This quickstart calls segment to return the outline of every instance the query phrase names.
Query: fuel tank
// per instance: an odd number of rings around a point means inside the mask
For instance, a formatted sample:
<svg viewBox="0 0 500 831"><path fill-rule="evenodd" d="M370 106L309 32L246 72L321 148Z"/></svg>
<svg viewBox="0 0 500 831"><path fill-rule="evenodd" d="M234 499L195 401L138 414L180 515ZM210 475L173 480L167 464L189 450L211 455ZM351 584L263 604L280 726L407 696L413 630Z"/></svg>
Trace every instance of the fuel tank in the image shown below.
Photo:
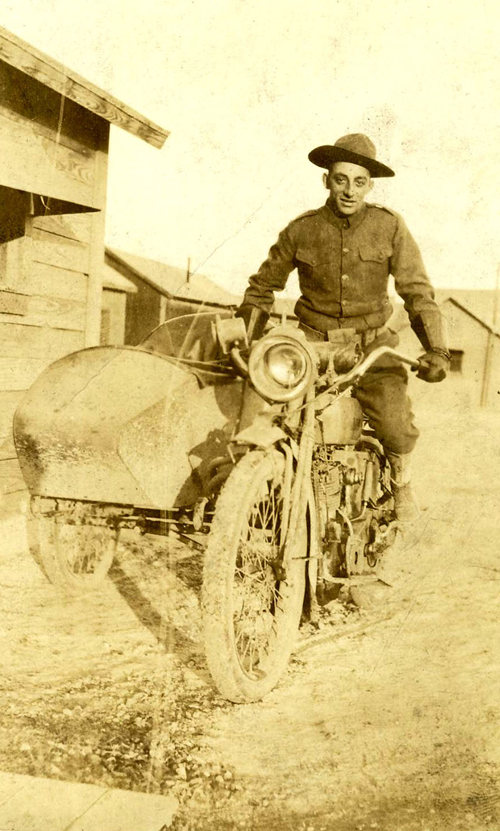
<svg viewBox="0 0 500 831"><path fill-rule="evenodd" d="M242 382L231 376L219 377L212 383L201 383L199 375L176 359L133 347L107 347L90 348L70 354L48 367L34 383L18 407L14 420L14 440L23 475L30 493L36 495L165 509L192 504L203 492L204 471L213 457L224 455L229 440L235 429L241 404Z"/></svg>
<svg viewBox="0 0 500 831"><path fill-rule="evenodd" d="M360 439L363 425L363 416L361 407L358 401L351 397L341 397L324 409L322 413L317 417L315 427L315 443L354 445Z"/></svg>

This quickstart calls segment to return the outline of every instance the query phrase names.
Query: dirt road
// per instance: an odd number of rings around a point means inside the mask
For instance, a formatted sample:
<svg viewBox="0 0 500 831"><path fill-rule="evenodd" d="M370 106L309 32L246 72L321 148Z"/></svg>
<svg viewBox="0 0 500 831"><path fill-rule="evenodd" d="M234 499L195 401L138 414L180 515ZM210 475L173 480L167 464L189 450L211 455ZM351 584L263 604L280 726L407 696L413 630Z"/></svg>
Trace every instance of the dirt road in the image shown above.
<svg viewBox="0 0 500 831"><path fill-rule="evenodd" d="M490 416L463 417L444 412L423 423L415 479L421 502L426 506L418 536L408 540L387 566L398 579L392 589L381 588L374 608L362 612L334 609L316 636L304 631L286 678L262 703L243 706L225 704L214 692L206 673L200 643L198 598L200 557L174 544L166 556L159 541L132 537L122 551L106 589L84 600L64 600L44 579L21 546L9 545L0 566L0 632L4 673L0 686L0 769L175 794L183 805L173 825L178 829L255 829L425 831L481 831L500 827L500 782L498 602L500 582L497 504L500 480L497 422Z"/></svg>

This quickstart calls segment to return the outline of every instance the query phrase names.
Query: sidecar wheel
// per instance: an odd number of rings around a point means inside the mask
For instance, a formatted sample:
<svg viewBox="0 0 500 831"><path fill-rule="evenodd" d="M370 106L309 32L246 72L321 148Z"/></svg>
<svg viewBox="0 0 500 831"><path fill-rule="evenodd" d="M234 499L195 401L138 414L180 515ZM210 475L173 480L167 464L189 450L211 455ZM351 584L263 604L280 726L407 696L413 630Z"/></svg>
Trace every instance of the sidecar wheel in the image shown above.
<svg viewBox="0 0 500 831"><path fill-rule="evenodd" d="M228 477L217 502L205 558L202 592L203 627L207 662L217 688L224 697L234 702L248 702L260 699L275 686L287 665L299 625L305 590L305 562L303 558L307 552L307 531L305 519L294 540L292 559L285 575L281 575L277 563L280 547L285 457L275 449L270 452L251 451L241 459Z"/></svg>
<svg viewBox="0 0 500 831"><path fill-rule="evenodd" d="M118 531L108 526L75 525L59 522L53 517L29 515L27 526L30 552L48 580L67 594L79 594L94 590L102 585L112 563L118 543Z"/></svg>

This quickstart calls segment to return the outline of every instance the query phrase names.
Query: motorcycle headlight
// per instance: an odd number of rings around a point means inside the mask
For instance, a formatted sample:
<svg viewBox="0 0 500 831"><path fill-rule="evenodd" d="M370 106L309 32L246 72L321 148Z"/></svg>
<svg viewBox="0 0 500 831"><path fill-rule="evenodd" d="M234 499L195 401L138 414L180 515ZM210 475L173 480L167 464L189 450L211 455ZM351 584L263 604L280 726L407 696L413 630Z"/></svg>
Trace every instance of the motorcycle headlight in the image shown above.
<svg viewBox="0 0 500 831"><path fill-rule="evenodd" d="M288 389L295 387L302 379L307 369L306 356L294 346L286 344L282 344L271 347L265 354L264 358L269 375L279 384Z"/></svg>
<svg viewBox="0 0 500 831"><path fill-rule="evenodd" d="M255 344L252 349L248 364L250 380L258 393L265 399L278 402L283 402L291 400L301 395L305 390L311 379L313 371L313 360L306 341L301 343L300 336L274 333L270 333Z"/></svg>

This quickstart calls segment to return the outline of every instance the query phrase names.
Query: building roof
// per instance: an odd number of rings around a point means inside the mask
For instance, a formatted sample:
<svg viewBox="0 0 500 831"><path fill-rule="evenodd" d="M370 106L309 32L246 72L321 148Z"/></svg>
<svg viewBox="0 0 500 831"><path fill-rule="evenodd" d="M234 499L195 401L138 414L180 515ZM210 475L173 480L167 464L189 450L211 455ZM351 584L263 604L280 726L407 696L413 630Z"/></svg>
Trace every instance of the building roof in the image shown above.
<svg viewBox="0 0 500 831"><path fill-rule="evenodd" d="M451 299L489 328L493 327L493 315L495 300L495 291L484 289L436 289L436 296L437 302L441 304L448 299Z"/></svg>
<svg viewBox="0 0 500 831"><path fill-rule="evenodd" d="M228 292L205 276L197 273L190 274L188 281L186 270L161 262L119 250L107 248L106 252L111 268L114 261L128 269L131 275L142 279L162 294L171 297L202 302L208 302L226 306L236 306L240 304L241 298Z"/></svg>
<svg viewBox="0 0 500 831"><path fill-rule="evenodd" d="M109 122L139 137L153 146L160 148L169 134L168 132L109 94L89 82L79 75L43 53L0 26L0 60L8 64Z"/></svg>
<svg viewBox="0 0 500 831"><path fill-rule="evenodd" d="M102 282L103 288L128 293L137 293L138 289L134 284L106 263L104 263L102 277Z"/></svg>
<svg viewBox="0 0 500 831"><path fill-rule="evenodd" d="M490 331L494 331L498 327L493 327L493 314L495 299L495 291L478 289L435 289L436 302L441 306L446 302L450 302ZM394 304L394 312L387 324L392 328L399 330L410 324L402 302L398 298Z"/></svg>
<svg viewBox="0 0 500 831"><path fill-rule="evenodd" d="M446 303L450 303L459 309L477 322L482 326L492 333L498 337L500 337L500 333L496 330L490 325L489 325L461 303L453 297L449 297L439 305L442 306Z"/></svg>

